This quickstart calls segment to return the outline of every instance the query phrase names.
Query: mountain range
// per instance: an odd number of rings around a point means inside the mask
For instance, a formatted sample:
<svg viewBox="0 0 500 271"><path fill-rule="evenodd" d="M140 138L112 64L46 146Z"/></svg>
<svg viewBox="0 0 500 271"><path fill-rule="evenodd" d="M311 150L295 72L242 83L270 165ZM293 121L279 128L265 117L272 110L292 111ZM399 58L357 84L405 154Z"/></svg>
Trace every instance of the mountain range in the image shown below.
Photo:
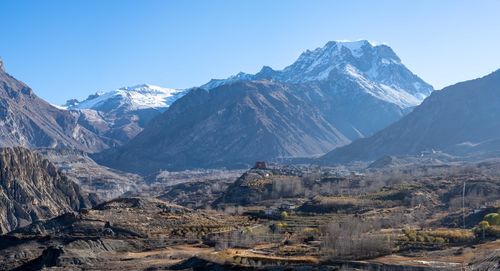
<svg viewBox="0 0 500 271"><path fill-rule="evenodd" d="M298 59L291 65L278 72L265 65L258 74L253 74L240 73L227 79L219 80L215 78L201 88L210 89L236 81L270 80L293 84L320 81L334 81L335 76L346 77L355 82L368 94L378 99L395 104L403 108L412 107L418 105L432 92L433 88L405 67L399 58L389 46L383 45L375 46L365 40L344 42L334 41L328 42L325 46L312 51L308 50L300 55Z"/></svg>
<svg viewBox="0 0 500 271"><path fill-rule="evenodd" d="M96 93L91 95L86 99L82 101L71 99L62 107L71 111L79 113L79 122L90 130L103 137L112 138L119 145L123 144L138 134L151 119L165 111L173 102L184 95L187 91L183 90L164 88L157 86L146 84L142 84L131 87L124 87L113 91Z"/></svg>
<svg viewBox="0 0 500 271"><path fill-rule="evenodd" d="M387 155L413 155L428 151L439 151L458 156L495 156L500 145L496 117L498 100L499 70L482 78L456 84L437 91L406 68L391 48L385 45L373 45L367 41L351 42L328 42L324 47L305 52L291 65L279 71L266 66L256 74L239 73L226 79L215 79L200 87L183 90L165 88L144 84L91 95L83 101L71 100L62 108L53 106L41 99L26 85L8 74L0 60L0 147L22 146L32 148L68 148L96 154L92 156L100 163L118 169L139 173L149 173L163 169L174 170L221 167L236 168L250 167L257 160L278 161L291 158L320 157L317 162L327 164L374 160Z"/></svg>
<svg viewBox="0 0 500 271"><path fill-rule="evenodd" d="M148 123L143 131L124 146L111 149L95 156L98 161L109 166L142 173L165 169L174 170L203 167L247 167L257 160L273 160L294 157L312 157L321 155L333 149L347 144L354 140L371 135L403 117L433 91L432 87L406 68L391 48L385 45L373 45L367 41L351 42L329 42L324 47L305 52L291 65L280 71L265 67L255 75L240 73L225 80L213 80L199 88L191 89L188 94L174 102L168 110Z"/></svg>
<svg viewBox="0 0 500 271"><path fill-rule="evenodd" d="M336 149L322 157L320 161L325 164L342 163L364 160L373 160L386 155L413 155L425 152L434 152L439 151L464 157L497 157L500 153L500 122L497 118L500 114L500 69L484 77L455 84L435 92L411 113L395 123L370 137L358 140L347 146Z"/></svg>

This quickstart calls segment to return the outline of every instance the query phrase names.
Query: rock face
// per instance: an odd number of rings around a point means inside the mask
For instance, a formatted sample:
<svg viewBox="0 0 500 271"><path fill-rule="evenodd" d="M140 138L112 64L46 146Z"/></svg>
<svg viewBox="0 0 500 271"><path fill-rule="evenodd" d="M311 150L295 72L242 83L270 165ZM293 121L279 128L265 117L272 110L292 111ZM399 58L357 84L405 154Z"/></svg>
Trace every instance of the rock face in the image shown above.
<svg viewBox="0 0 500 271"><path fill-rule="evenodd" d="M201 88L193 89L185 96L174 103L166 112L149 123L139 135L123 147L111 150L95 156L101 163L124 170L147 173L161 169L176 170L182 169L219 167L244 168L259 160L278 160L284 158L318 156L361 137L369 136L402 117L432 91L431 87L409 71L388 46L373 46L365 41L350 43L332 42L321 48L303 53L295 63L281 71L275 71L267 66L257 75L242 74L223 80L213 80Z"/></svg>
<svg viewBox="0 0 500 271"><path fill-rule="evenodd" d="M225 192L214 204L214 207L222 203L231 203L236 204L247 205L251 203L263 199L261 198L269 197L267 191L271 190L272 184L272 178L266 178L266 173L269 177L270 174L266 171L256 170L251 170L248 172L246 172L231 185L228 188Z"/></svg>
<svg viewBox="0 0 500 271"><path fill-rule="evenodd" d="M140 176L108 168L98 164L90 158L87 154L82 151L66 149L60 149L40 148L35 151L39 153L59 168L61 172L75 181L84 192L97 195L100 200L109 200L121 196L126 192L136 192L144 181Z"/></svg>
<svg viewBox="0 0 500 271"><path fill-rule="evenodd" d="M8 74L2 69L0 69L0 147L22 146L31 148L34 147L63 147L74 148L89 152L95 152L106 148L110 145L112 145L112 141L98 136L78 123L78 114L56 108L38 97L33 92L29 87Z"/></svg>
<svg viewBox="0 0 500 271"><path fill-rule="evenodd" d="M83 195L80 191L79 187L65 176L59 173L54 165L39 155L21 147L13 148L0 148L0 233L5 233L19 227L40 219L47 219L68 212L90 206L91 204L87 196Z"/></svg>
<svg viewBox="0 0 500 271"><path fill-rule="evenodd" d="M500 152L500 123L498 119L500 112L500 70L481 78L456 84L435 92L411 113L391 126L368 138L358 140L347 146L334 150L320 159L322 163L339 163L360 160L373 160L385 155L394 155L417 154L424 152L434 153L438 151L460 156L477 156L488 157L497 156Z"/></svg>
<svg viewBox="0 0 500 271"><path fill-rule="evenodd" d="M145 84L129 87L124 87L113 91L91 95L85 100L81 102L75 99L70 100L63 106L72 111L80 113L79 118L79 123L88 129L101 136L114 139L118 144L122 144L128 141L137 135L152 118L162 113L176 100L183 96L186 92L185 90L171 89Z"/></svg>

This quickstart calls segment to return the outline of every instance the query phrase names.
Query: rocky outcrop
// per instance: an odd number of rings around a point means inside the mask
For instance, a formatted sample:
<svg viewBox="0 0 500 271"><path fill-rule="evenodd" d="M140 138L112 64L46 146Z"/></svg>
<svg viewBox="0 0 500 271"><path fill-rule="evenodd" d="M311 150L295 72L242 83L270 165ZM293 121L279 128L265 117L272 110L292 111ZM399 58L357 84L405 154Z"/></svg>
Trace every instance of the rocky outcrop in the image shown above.
<svg viewBox="0 0 500 271"><path fill-rule="evenodd" d="M288 170L266 169L251 169L242 175L233 183L228 187L221 197L214 201L213 206L221 206L226 204L231 205L239 205L241 206L250 205L256 202L281 199L286 198L294 198L304 194L306 189L305 186L308 186L300 175L295 172Z"/></svg>
<svg viewBox="0 0 500 271"><path fill-rule="evenodd" d="M41 219L47 219L68 212L90 206L91 202L80 190L78 186L58 171L56 167L50 162L39 155L21 147L13 148L0 148L0 233L5 233L22 226Z"/></svg>
<svg viewBox="0 0 500 271"><path fill-rule="evenodd" d="M35 150L45 158L52 162L65 175L73 180L78 184L82 191L97 195L100 200L109 200L121 196L127 192L136 192L144 181L139 175L119 171L102 166L93 161L85 152L76 150L68 149L39 148Z"/></svg>

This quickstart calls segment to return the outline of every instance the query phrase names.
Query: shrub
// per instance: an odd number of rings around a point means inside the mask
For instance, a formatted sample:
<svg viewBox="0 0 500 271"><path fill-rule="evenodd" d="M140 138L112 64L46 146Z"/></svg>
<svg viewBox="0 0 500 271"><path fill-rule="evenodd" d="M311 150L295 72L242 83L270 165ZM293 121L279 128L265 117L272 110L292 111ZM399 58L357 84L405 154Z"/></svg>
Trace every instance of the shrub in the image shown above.
<svg viewBox="0 0 500 271"><path fill-rule="evenodd" d="M441 230L427 231L426 233L431 236L436 237L440 237L446 240L450 243L460 243L472 241L474 238L474 233L468 230L454 229L443 229Z"/></svg>
<svg viewBox="0 0 500 271"><path fill-rule="evenodd" d="M482 229L486 229L490 227L490 223L487 221L484 220L482 221L478 224L479 229L484 230Z"/></svg>
<svg viewBox="0 0 500 271"><path fill-rule="evenodd" d="M407 229L403 229L403 232L405 236L408 240L409 241L413 242L417 241L417 233L416 231L412 229L406 228Z"/></svg>
<svg viewBox="0 0 500 271"><path fill-rule="evenodd" d="M404 237L399 240L402 241L419 242L432 243L436 243L440 244L445 243L459 243L468 242L474 239L474 235L471 231L456 229L454 230L450 229L446 229L427 231L418 231L411 229L403 229Z"/></svg>
<svg viewBox="0 0 500 271"><path fill-rule="evenodd" d="M446 242L444 238L440 237L436 237L434 240L434 242L438 244L442 244Z"/></svg>
<svg viewBox="0 0 500 271"><path fill-rule="evenodd" d="M281 228L287 227L287 224L285 223L280 222L276 224L276 227L279 229L283 229Z"/></svg>
<svg viewBox="0 0 500 271"><path fill-rule="evenodd" d="M496 238L500 238L500 226L492 226L487 229L487 233L488 235Z"/></svg>
<svg viewBox="0 0 500 271"><path fill-rule="evenodd" d="M485 238L486 236L490 237L494 237L496 238L500 237L500 226L494 225L490 225L490 221L484 220L483 220L473 229L474 233L479 236L482 236L482 238ZM490 218L489 216L490 220L491 222L491 216ZM485 218L486 219L486 215Z"/></svg>
<svg viewBox="0 0 500 271"><path fill-rule="evenodd" d="M498 213L492 213L485 215L484 220L485 221L486 221L492 226L500 226L500 214Z"/></svg>
<svg viewBox="0 0 500 271"><path fill-rule="evenodd" d="M286 211L283 211L281 214L282 219L286 219L289 215Z"/></svg>

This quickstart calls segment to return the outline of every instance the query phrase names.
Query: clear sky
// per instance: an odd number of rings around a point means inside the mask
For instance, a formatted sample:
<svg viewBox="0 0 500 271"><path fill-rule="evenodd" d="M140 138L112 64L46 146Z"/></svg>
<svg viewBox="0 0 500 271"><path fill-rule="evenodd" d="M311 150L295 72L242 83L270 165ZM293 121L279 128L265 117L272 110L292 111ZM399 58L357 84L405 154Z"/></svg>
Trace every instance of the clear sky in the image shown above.
<svg viewBox="0 0 500 271"><path fill-rule="evenodd" d="M351 40L366 39L390 45L412 71L437 88L457 82L482 76L500 67L500 0L467 1L453 0L384 1L315 1L271 0L233 1L213 0L209 1L97 0L32 0L0 0L0 54L9 73L30 85L38 95L53 103L60 104L71 98L83 98L96 91L104 91L141 83L149 83L166 87L185 88L200 85L213 78L225 78L240 71L256 73L265 64L278 70L292 63L302 51L322 46L329 40Z"/></svg>

